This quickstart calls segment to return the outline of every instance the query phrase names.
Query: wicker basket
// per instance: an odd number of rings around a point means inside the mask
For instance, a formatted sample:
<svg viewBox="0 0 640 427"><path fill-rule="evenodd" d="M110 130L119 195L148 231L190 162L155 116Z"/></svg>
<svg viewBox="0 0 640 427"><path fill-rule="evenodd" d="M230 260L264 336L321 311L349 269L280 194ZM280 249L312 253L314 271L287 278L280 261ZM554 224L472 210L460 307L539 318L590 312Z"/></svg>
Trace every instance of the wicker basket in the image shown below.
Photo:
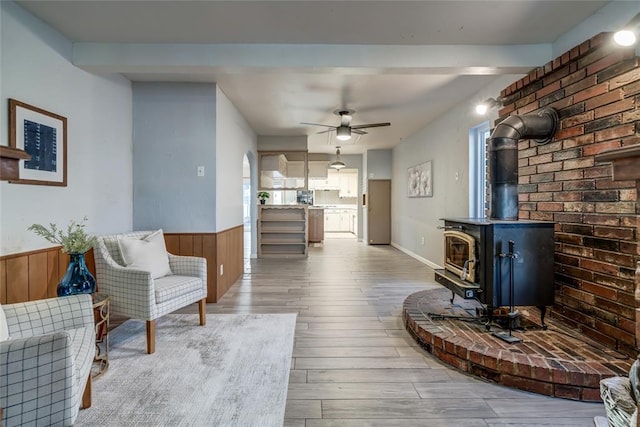
<svg viewBox="0 0 640 427"><path fill-rule="evenodd" d="M600 387L601 395L605 408L607 417L610 427L636 427L631 425L632 416L637 409L631 394L631 387L629 379L624 377L612 377L600 381Z"/></svg>

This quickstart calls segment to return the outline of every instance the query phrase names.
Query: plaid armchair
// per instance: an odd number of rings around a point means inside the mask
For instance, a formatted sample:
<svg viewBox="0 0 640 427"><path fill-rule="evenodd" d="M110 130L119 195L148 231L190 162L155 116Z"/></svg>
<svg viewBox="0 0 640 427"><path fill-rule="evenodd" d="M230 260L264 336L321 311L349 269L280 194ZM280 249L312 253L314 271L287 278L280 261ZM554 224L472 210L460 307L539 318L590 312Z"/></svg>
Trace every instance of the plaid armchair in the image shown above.
<svg viewBox="0 0 640 427"><path fill-rule="evenodd" d="M7 341L0 342L0 407L4 409L1 425L7 426L29 425L70 426L75 422L82 399L83 407L91 406L91 368L95 352L95 335L93 310L91 296L85 294L13 304L3 305L10 337Z"/></svg>
<svg viewBox="0 0 640 427"><path fill-rule="evenodd" d="M152 231L142 231L116 235L98 236L94 249L97 285L100 291L110 295L110 313L137 319L146 320L147 336L147 353L152 354L155 350L155 341L156 319L166 314L198 301L200 326L206 323L207 274L205 258L181 256L168 254L169 264L172 274L164 277L153 279L150 272L126 267L118 243L118 236L141 239L150 235Z"/></svg>

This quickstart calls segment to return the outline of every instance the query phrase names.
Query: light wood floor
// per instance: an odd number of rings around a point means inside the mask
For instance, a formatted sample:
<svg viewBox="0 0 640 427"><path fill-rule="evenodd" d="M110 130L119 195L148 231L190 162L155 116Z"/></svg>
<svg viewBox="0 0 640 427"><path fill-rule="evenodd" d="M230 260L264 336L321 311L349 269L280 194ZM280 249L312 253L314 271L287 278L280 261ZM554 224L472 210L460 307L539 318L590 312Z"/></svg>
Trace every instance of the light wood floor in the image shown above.
<svg viewBox="0 0 640 427"><path fill-rule="evenodd" d="M207 305L208 313L269 313L294 312L298 315L285 425L313 427L390 426L593 426L593 416L605 414L603 405L556 399L510 389L473 378L445 365L418 347L405 330L400 317L402 304L406 296L414 292L436 286L431 269L390 246L369 246L350 239L330 239L321 247L311 247L308 260L276 260L272 259L246 260L245 274L218 303Z"/></svg>

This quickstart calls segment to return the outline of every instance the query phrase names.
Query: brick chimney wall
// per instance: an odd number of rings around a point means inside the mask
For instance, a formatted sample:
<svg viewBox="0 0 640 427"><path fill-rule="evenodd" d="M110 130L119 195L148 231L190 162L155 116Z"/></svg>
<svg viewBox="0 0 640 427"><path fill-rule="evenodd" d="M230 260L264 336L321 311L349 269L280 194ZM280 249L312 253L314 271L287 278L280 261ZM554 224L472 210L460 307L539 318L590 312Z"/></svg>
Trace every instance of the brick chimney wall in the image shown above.
<svg viewBox="0 0 640 427"><path fill-rule="evenodd" d="M502 91L503 105L496 124L513 114L522 115L535 112L542 107L552 107L558 110L561 122L552 142L541 146L532 139L519 142L519 219L555 221L555 304L552 313L601 343L631 356L636 357L639 342L636 337L635 300L636 285L635 272L640 253L638 242L639 186L635 181L612 181L610 164L597 164L593 156L609 149L640 143L640 61L633 48L614 47L610 34L602 33L585 42L525 76Z"/></svg>

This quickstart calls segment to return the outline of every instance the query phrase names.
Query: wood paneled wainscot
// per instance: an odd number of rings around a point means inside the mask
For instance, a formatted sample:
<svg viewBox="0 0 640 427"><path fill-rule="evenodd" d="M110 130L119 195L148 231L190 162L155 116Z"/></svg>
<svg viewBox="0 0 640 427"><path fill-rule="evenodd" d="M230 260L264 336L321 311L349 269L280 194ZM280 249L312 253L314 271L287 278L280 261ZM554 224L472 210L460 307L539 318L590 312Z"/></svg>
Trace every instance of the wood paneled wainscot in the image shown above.
<svg viewBox="0 0 640 427"><path fill-rule="evenodd" d="M7 304L43 299L57 296L57 285L65 273L69 262L69 256L63 252L60 246L10 255L0 256L0 303ZM90 271L95 275L95 265L92 249L85 256L86 263Z"/></svg>
<svg viewBox="0 0 640 427"><path fill-rule="evenodd" d="M215 233L164 233L168 252L179 255L204 257L207 261L208 287L207 303L216 303L243 274L243 226L242 225ZM5 304L35 300L57 296L57 285L64 274L68 265L69 257L57 246L50 248L13 254L0 257L0 303ZM95 276L95 264L92 249L85 256L88 268ZM97 283L98 290L101 284Z"/></svg>

